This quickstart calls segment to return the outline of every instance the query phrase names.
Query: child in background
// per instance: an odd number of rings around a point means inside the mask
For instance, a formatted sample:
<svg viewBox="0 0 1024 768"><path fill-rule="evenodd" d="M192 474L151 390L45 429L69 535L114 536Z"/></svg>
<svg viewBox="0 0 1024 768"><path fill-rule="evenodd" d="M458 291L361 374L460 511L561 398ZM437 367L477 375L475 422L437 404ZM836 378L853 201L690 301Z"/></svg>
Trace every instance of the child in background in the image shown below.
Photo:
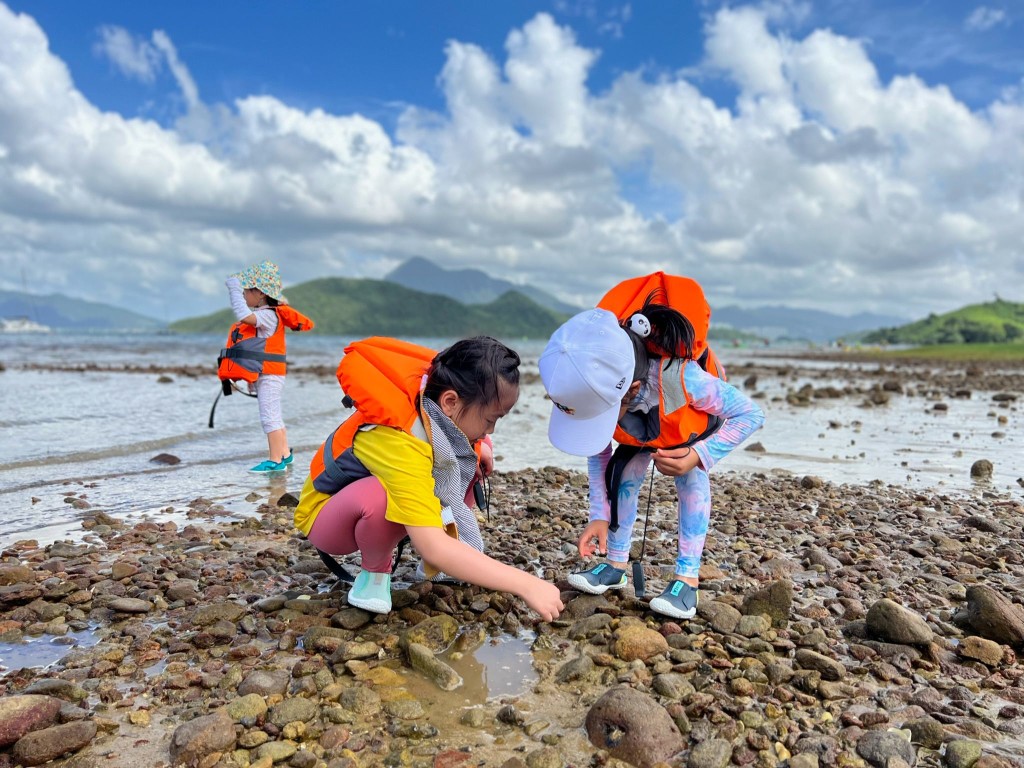
<svg viewBox="0 0 1024 768"><path fill-rule="evenodd" d="M288 306L283 294L278 265L266 260L226 279L228 289L231 306L237 321L230 331L226 348L220 354L218 373L222 381L247 380L250 389L258 398L260 422L267 437L269 457L249 470L257 473L280 472L286 470L293 460L282 415L282 396L286 371L286 348L285 329L310 330L314 324L310 319Z"/></svg>
<svg viewBox="0 0 1024 768"><path fill-rule="evenodd" d="M428 579L440 571L455 579L520 596L544 620L553 620L563 608L557 587L530 574L494 560L460 537L459 521L474 518L465 501L481 463L486 473L491 461L489 445L478 455L474 450L514 406L519 396L519 355L489 336L461 340L432 358L417 357L424 349L393 339L372 338L349 346L339 368L339 380L358 411L332 433L315 456L295 511L295 524L319 550L335 555L361 552L361 569L346 599L351 605L378 613L388 613L392 607L390 580L393 549L406 534L424 562Z"/></svg>
<svg viewBox="0 0 1024 768"><path fill-rule="evenodd" d="M569 576L572 587L594 595L626 586L631 537L645 474L652 459L659 472L674 477L678 495L678 551L673 582L649 604L655 612L682 620L696 615L701 557L710 519L711 499L708 470L762 425L764 417L760 408L730 384L705 344L710 313L699 286L690 279L656 273L619 284L594 309L575 315L553 334L539 361L541 377L553 404L548 435L555 448L588 458L590 521L577 541L581 557L607 553L606 561ZM612 437L620 444L613 458Z"/></svg>

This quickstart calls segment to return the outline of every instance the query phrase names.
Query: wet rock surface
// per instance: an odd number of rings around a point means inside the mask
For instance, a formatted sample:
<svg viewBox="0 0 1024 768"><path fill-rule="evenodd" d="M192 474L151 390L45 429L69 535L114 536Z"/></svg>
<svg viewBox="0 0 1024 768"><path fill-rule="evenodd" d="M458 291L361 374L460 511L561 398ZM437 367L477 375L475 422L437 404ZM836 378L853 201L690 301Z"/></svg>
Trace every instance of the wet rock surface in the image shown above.
<svg viewBox="0 0 1024 768"><path fill-rule="evenodd" d="M471 586L417 582L414 557L405 554L395 576L394 611L383 617L351 608L307 542L292 529L290 508L253 502L259 516L205 526L154 522L89 528L85 541L13 544L0 555L0 643L69 643L53 666L0 670L0 765L135 766L455 766L875 766L1024 766L1024 503L1005 494L925 492L880 484L839 485L789 476L716 474L698 616L686 622L655 615L629 588L595 597L572 592L565 577L580 566L571 543L585 521L586 481L577 473L550 468L498 474L493 478L491 522L482 525L489 552L560 585L567 609L555 623L539 623L519 599ZM515 691L471 700L472 681L456 670L462 658L507 641L525 637L535 678ZM655 484L644 568L648 595L657 595L670 578L675 558L675 488L660 475ZM216 507L198 498L190 506L199 513Z"/></svg>

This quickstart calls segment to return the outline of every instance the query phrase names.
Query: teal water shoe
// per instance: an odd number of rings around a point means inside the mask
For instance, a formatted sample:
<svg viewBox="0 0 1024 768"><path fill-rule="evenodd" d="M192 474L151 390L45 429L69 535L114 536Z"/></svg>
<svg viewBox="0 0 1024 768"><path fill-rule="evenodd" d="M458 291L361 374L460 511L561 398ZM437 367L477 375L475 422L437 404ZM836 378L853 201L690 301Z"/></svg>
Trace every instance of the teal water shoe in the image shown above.
<svg viewBox="0 0 1024 768"><path fill-rule="evenodd" d="M280 462L275 462L269 459L267 459L250 469L249 472L260 473L270 473L283 471L287 469L287 465L284 461Z"/></svg>
<svg viewBox="0 0 1024 768"><path fill-rule="evenodd" d="M351 605L373 613L386 614L392 610L392 602L390 586L391 573L376 573L360 570L347 596L347 602Z"/></svg>

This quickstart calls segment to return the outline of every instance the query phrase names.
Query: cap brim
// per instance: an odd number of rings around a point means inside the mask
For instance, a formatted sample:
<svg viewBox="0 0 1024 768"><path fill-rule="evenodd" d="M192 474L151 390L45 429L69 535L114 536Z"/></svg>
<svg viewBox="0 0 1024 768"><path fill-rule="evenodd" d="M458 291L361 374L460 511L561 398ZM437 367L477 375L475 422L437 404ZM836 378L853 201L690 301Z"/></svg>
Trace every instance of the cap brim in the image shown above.
<svg viewBox="0 0 1024 768"><path fill-rule="evenodd" d="M588 457L598 454L611 443L618 417L619 405L617 404L605 412L589 419L584 419L566 414L553 404L549 425L549 440L558 449L569 454Z"/></svg>

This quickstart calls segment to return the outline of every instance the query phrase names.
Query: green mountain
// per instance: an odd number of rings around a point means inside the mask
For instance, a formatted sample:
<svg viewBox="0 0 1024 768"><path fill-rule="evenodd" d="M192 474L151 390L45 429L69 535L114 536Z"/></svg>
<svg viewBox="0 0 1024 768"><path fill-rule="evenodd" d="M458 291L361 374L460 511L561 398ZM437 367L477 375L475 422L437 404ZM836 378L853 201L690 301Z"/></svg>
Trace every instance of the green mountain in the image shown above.
<svg viewBox="0 0 1024 768"><path fill-rule="evenodd" d="M317 325L313 333L357 337L375 335L406 337L455 337L484 334L502 338L546 338L564 321L565 316L541 306L519 293L511 291L486 304L464 305L448 297L412 290L390 282L370 279L324 278L296 285L287 291L288 300L295 308L311 317ZM170 330L181 332L224 332L235 320L229 308L206 316L184 319L171 324Z"/></svg>
<svg viewBox="0 0 1024 768"><path fill-rule="evenodd" d="M865 343L913 344L920 345L978 343L1019 342L1024 343L1024 304L997 299L992 302L967 306L955 311L940 315L930 314L927 318L902 326L877 330L862 337Z"/></svg>
<svg viewBox="0 0 1024 768"><path fill-rule="evenodd" d="M24 317L55 329L134 331L145 331L163 328L165 324L159 320L106 304L73 298L59 294L40 295L23 292L0 290L0 317Z"/></svg>

